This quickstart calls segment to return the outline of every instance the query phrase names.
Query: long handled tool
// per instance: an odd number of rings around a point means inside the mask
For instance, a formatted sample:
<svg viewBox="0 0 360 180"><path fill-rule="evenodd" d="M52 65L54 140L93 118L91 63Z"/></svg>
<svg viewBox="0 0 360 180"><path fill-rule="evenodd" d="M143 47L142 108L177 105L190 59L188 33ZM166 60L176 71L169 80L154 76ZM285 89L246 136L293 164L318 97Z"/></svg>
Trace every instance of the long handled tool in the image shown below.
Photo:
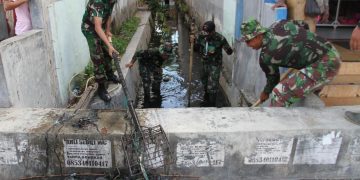
<svg viewBox="0 0 360 180"><path fill-rule="evenodd" d="M134 102L131 98L123 75L121 69L120 64L120 58L117 53L113 53L112 55L124 93L127 99L128 110L129 110L131 117L131 123L133 127L133 131L129 134L125 134L122 139L122 145L126 161L130 174L131 178L143 178L146 180L148 180L150 175L160 171L159 169L163 167L163 172L167 171L170 168L167 166L173 163L172 154L170 149L170 145L163 129L160 125L153 127L144 127L140 125L138 117L134 107Z"/></svg>
<svg viewBox="0 0 360 180"><path fill-rule="evenodd" d="M193 59L194 47L194 43L195 35L194 30L195 32L195 25L193 21L191 24L190 41L190 49L189 66L189 79L188 96L188 107L190 107L191 99L191 92L192 74Z"/></svg>
<svg viewBox="0 0 360 180"><path fill-rule="evenodd" d="M288 75L294 71L296 69L291 68L287 70L288 71L283 74L282 75L280 79L280 81L281 81L288 77ZM258 106L262 103L260 99L259 99L250 107L257 107Z"/></svg>

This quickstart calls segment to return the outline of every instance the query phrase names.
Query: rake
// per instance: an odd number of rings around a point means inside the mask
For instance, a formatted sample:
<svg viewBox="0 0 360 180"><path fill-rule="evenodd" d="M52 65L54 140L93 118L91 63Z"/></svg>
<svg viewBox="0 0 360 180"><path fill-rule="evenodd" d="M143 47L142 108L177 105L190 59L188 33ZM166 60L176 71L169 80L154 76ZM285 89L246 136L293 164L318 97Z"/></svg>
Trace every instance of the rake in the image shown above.
<svg viewBox="0 0 360 180"><path fill-rule="evenodd" d="M170 169L170 165L175 161L172 158L172 153L170 149L170 145L166 135L161 125L158 125L154 127L145 127L140 125L138 117L134 107L134 102L131 98L128 91L125 80L122 73L120 65L120 58L117 53L113 53L112 55L125 96L127 99L128 110L129 110L131 117L132 132L129 134L125 134L121 139L127 167L128 167L131 178L143 178L147 180L153 175L157 173L165 173Z"/></svg>

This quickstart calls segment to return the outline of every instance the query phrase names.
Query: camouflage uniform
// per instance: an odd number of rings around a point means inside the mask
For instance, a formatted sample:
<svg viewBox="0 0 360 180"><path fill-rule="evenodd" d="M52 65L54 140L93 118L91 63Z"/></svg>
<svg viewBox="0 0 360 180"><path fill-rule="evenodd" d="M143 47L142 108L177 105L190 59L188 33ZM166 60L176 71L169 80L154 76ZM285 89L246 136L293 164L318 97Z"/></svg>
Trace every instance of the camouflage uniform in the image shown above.
<svg viewBox="0 0 360 180"><path fill-rule="evenodd" d="M222 67L222 49L224 49L228 54L232 54L232 49L225 38L220 34L215 31L213 35L208 36L200 34L197 38L196 45L199 46L200 54L202 58L203 68L202 67L201 79L206 93L209 93L209 96L216 96L219 88L219 80Z"/></svg>
<svg viewBox="0 0 360 180"><path fill-rule="evenodd" d="M160 94L160 87L162 79L162 67L163 61L160 50L156 48L149 48L151 49L137 51L135 54L135 59L139 61L139 65L140 77L141 75L144 90L144 94L146 98L150 97L150 86L152 86L152 91L156 93ZM153 77L153 81L152 83L151 76Z"/></svg>
<svg viewBox="0 0 360 180"><path fill-rule="evenodd" d="M104 83L106 80L106 75L113 75L112 66L111 62L112 58L109 56L107 47L95 31L95 26L93 22L94 17L98 17L102 18L102 28L105 29L108 18L110 18L114 4L115 4L115 0L89 0L89 1L86 7L86 10L83 16L81 28L82 31L87 40L89 48L91 60L92 60L94 67L95 80L99 83Z"/></svg>
<svg viewBox="0 0 360 180"><path fill-rule="evenodd" d="M287 107L296 102L308 94L323 87L327 83L332 80L337 73L341 62L339 54L335 48L331 44L331 43L302 27L305 25L301 22L284 20L274 24L269 29L261 28L266 30L264 36L259 62L262 69L264 71L267 78L267 83L263 91L269 95L272 91L271 98L271 102L270 106ZM280 78L279 67L285 67L297 69L298 71L279 83ZM256 20L251 20L250 22L254 22ZM245 40L250 38L245 38Z"/></svg>

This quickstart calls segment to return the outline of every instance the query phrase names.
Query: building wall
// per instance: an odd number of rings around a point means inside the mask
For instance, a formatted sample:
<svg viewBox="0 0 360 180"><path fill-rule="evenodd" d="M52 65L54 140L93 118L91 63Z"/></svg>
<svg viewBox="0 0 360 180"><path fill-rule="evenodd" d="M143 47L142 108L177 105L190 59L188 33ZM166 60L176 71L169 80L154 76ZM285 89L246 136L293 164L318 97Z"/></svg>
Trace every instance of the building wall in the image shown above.
<svg viewBox="0 0 360 180"><path fill-rule="evenodd" d="M84 67L88 64L90 59L88 47L86 40L81 31L82 16L85 10L85 0L79 0L75 1L71 0L63 0L52 3L48 6L49 12L49 17L51 33L51 38L53 43L54 57L55 62L57 79L59 86L60 95L62 104L66 103L69 97L68 85L72 77L76 74L84 70Z"/></svg>

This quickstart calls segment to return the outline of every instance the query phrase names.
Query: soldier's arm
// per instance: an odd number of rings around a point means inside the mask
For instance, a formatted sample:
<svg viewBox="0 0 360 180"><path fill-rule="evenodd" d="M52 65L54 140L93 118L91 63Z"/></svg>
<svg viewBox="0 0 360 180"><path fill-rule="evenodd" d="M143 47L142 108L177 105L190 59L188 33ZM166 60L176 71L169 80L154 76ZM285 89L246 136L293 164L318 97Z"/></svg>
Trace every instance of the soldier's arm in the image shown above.
<svg viewBox="0 0 360 180"><path fill-rule="evenodd" d="M222 39L223 43L222 41L223 47L223 48L228 55L230 55L234 52L233 51L231 47L225 37L223 37Z"/></svg>
<svg viewBox="0 0 360 180"><path fill-rule="evenodd" d="M111 43L110 43L108 38L104 31L103 32L102 25L102 18L100 17L94 17L94 19L95 31L100 38L105 44L108 48L109 49L108 52L111 57L114 52L117 53L118 53L114 48Z"/></svg>
<svg viewBox="0 0 360 180"><path fill-rule="evenodd" d="M260 59L260 66L265 74L267 79L267 82L265 87L264 88L263 92L267 94L270 94L275 86L279 83L280 79L279 67L272 65L268 65L264 64Z"/></svg>
<svg viewBox="0 0 360 180"><path fill-rule="evenodd" d="M138 57L140 53L138 52L136 52L131 61L129 61L131 62L125 65L125 66L129 68L132 68Z"/></svg>
<svg viewBox="0 0 360 180"><path fill-rule="evenodd" d="M111 38L112 37L111 28L112 19L111 16L107 19L106 25L106 29L105 32L106 36Z"/></svg>

